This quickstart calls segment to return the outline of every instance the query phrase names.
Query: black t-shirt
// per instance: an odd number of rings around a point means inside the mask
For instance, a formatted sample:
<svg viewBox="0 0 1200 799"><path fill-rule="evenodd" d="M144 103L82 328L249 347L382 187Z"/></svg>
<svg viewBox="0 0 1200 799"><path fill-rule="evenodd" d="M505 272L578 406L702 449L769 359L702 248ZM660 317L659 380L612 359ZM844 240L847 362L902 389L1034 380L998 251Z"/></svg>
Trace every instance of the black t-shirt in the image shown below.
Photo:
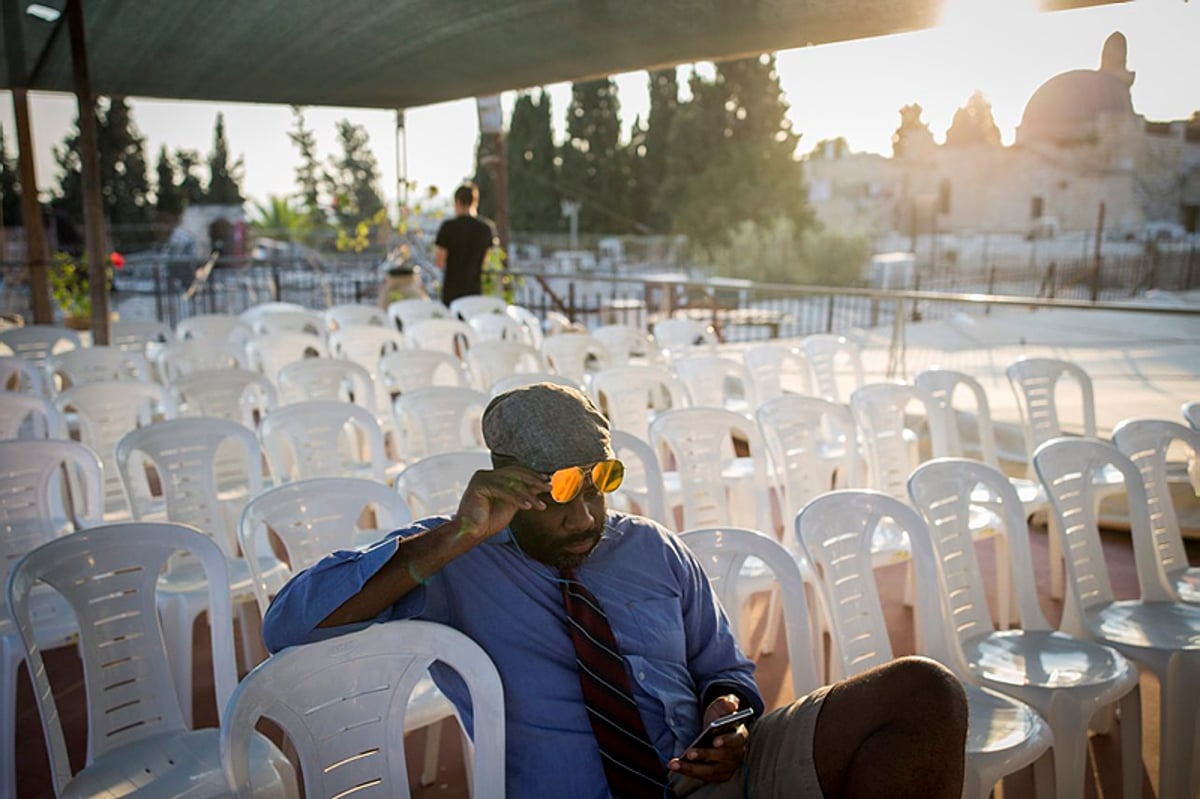
<svg viewBox="0 0 1200 799"><path fill-rule="evenodd" d="M442 288L442 302L447 304L461 296L481 294L482 265L487 252L496 240L496 232L490 221L479 217L467 216L457 216L442 223L436 237L436 245L448 250Z"/></svg>

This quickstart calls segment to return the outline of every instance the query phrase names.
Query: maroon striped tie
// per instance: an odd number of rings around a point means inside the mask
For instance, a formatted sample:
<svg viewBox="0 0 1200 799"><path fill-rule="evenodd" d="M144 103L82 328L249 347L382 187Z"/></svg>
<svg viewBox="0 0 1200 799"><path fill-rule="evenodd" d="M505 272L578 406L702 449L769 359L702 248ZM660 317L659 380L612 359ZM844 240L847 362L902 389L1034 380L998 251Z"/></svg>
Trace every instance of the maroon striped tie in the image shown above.
<svg viewBox="0 0 1200 799"><path fill-rule="evenodd" d="M584 700L594 735L598 743L609 788L615 799L661 799L664 794L666 769L650 741L633 696L625 665L610 625L596 597L579 582L573 569L562 569L562 592L568 619L568 626L575 649Z"/></svg>

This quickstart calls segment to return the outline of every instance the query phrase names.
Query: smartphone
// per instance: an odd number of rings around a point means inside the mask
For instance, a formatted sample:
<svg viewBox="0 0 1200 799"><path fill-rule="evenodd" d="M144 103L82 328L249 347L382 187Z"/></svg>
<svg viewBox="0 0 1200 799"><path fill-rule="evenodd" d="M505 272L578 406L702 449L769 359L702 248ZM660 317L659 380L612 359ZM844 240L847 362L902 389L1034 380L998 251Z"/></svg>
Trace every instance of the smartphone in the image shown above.
<svg viewBox="0 0 1200 799"><path fill-rule="evenodd" d="M701 731L685 750L701 748L712 748L715 739L723 735L733 733L739 725L753 717L755 711L751 708L746 708L713 720Z"/></svg>
<svg viewBox="0 0 1200 799"><path fill-rule="evenodd" d="M722 735L734 732L740 724L750 719L754 714L753 708L746 708L713 720L703 729L679 756L682 757L688 750L698 748L711 748L715 740ZM684 797L706 785L703 781L671 771L668 778L668 785L675 797Z"/></svg>

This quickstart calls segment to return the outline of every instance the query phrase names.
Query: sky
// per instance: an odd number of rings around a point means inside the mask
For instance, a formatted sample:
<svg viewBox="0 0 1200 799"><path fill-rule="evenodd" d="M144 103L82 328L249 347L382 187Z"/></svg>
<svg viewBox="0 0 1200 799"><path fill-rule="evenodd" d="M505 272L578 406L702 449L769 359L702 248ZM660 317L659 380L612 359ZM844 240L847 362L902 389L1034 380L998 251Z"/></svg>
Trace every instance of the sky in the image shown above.
<svg viewBox="0 0 1200 799"><path fill-rule="evenodd" d="M891 155L890 138L899 121L898 108L918 102L937 140L941 142L955 112L977 88L990 100L1004 143L1011 144L1026 102L1040 84L1064 70L1097 68L1104 39L1118 29L1128 37L1128 67L1138 73L1132 91L1134 110L1152 120L1184 119L1200 108L1200 3L1183 0L1145 0L1051 14L1034 13L1032 0L950 0L940 26L920 32L778 52L777 65L794 129L802 135L799 153L810 151L820 140L844 136L853 150ZM215 116L224 112L229 151L244 161L243 193L252 200L295 193L296 150L286 136L293 123L290 107L248 104L186 102L133 99L134 119L145 137L151 170L160 147L196 149L205 157L211 149ZM336 149L335 122L344 118L365 126L380 169L382 191L389 202L397 196L397 151L403 146L410 178L422 189L436 185L443 197L474 171L474 152L478 129L474 99L468 99L407 110L403 143L397 138L393 111L317 107L305 109L307 126L315 131L323 158ZM61 143L76 115L74 96L36 93L30 97L39 185L43 192L57 183L52 149ZM648 114L647 76L643 71L615 76L626 136L636 117ZM570 84L549 85L555 131L560 137L570 96ZM0 92L0 117L11 157L16 143L9 93ZM509 92L502 96L506 120L517 94ZM708 65L678 67L682 86L693 68L712 69Z"/></svg>

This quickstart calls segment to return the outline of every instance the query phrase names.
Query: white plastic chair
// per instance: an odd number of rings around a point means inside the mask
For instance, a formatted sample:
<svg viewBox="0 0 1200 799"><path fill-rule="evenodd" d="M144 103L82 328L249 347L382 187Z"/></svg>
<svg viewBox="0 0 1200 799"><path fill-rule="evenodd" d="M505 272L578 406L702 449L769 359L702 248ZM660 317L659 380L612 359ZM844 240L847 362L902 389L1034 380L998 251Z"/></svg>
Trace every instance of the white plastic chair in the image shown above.
<svg viewBox="0 0 1200 799"><path fill-rule="evenodd" d="M526 325L506 313L489 313L475 314L466 320L476 335L477 342L492 341L511 341L533 346L534 337ZM540 345L536 348L540 352Z"/></svg>
<svg viewBox="0 0 1200 799"><path fill-rule="evenodd" d="M37 395L8 392L0 392L0 440L15 439L42 439L59 437L64 433L61 417L53 404Z"/></svg>
<svg viewBox="0 0 1200 799"><path fill-rule="evenodd" d="M749 394L749 381L746 369L740 362L718 355L682 355L672 361L671 368L688 389L693 406L724 408L744 413L750 411Z"/></svg>
<svg viewBox="0 0 1200 799"><path fill-rule="evenodd" d="M915 385L929 393L935 402L934 409L942 413L946 447L944 454L949 457L964 457L968 455L963 436L964 428L974 428L973 443L977 445L979 460L1001 471L990 407L986 392L978 381L964 373L952 370L936 368L919 372L914 379ZM1027 515L1047 506L1048 500L1039 482L1025 478L1010 478L1010 482L1021 499ZM968 409L961 409L954 400L965 393L969 398ZM973 447L971 454L977 453Z"/></svg>
<svg viewBox="0 0 1200 799"><path fill-rule="evenodd" d="M1149 517L1160 578L1167 587L1173 600L1200 605L1200 567L1190 567L1171 493L1168 471L1168 456L1172 444L1178 442L1190 450L1189 463L1195 463L1200 456L1200 431L1167 420L1131 419L1120 423L1113 431L1113 440L1119 450L1131 460L1139 470L1148 498Z"/></svg>
<svg viewBox="0 0 1200 799"><path fill-rule="evenodd" d="M19 356L9 355L0 355L0 390L6 393L28 393L40 396L45 396L45 385L44 376L39 366L35 363Z"/></svg>
<svg viewBox="0 0 1200 799"><path fill-rule="evenodd" d="M304 309L288 309L258 315L250 325L256 337L271 336L286 333L301 333L323 338L326 332L326 326L324 318L320 312Z"/></svg>
<svg viewBox="0 0 1200 799"><path fill-rule="evenodd" d="M477 342L467 353L466 362L474 374L477 386L485 390L501 379L518 373L542 373L546 371L547 365L541 352L519 341L486 340ZM505 316L497 318L509 319Z"/></svg>
<svg viewBox="0 0 1200 799"><path fill-rule="evenodd" d="M430 319L448 319L454 317L449 309L438 300L415 298L409 298L396 301L389 304L387 308L387 314L394 327L407 334L409 328L415 323Z"/></svg>
<svg viewBox="0 0 1200 799"><path fill-rule="evenodd" d="M274 480L278 483L317 477L364 477L384 482L387 466L382 432L373 412L355 404L336 400L311 400L281 406L268 413L259 424L258 433Z"/></svg>
<svg viewBox="0 0 1200 799"><path fill-rule="evenodd" d="M68 441L0 441L0 482L5 488L0 494L0 584L7 584L10 568L25 554L53 538L102 523L101 466L95 454L82 445ZM24 654L19 635L6 604L0 607L0 792L16 798L15 729L18 667ZM38 646L44 650L70 643L78 628L74 615L58 594L43 585L34 588L28 599L29 614L38 621ZM68 494L64 476L68 477L71 490Z"/></svg>
<svg viewBox="0 0 1200 799"><path fill-rule="evenodd" d="M526 329L528 337L528 343L539 351L544 340L544 333L541 320L525 307L516 304L507 306L506 314L521 323Z"/></svg>
<svg viewBox="0 0 1200 799"><path fill-rule="evenodd" d="M469 321L473 316L487 314L506 315L508 303L501 298L481 295L467 295L452 300L449 305L449 311L463 321Z"/></svg>
<svg viewBox="0 0 1200 799"><path fill-rule="evenodd" d="M547 372L533 372L529 373L519 373L500 378L492 383L488 391L489 399L511 390L541 382L546 382L569 387L581 392L585 391L584 387L576 381L568 377Z"/></svg>
<svg viewBox="0 0 1200 799"><path fill-rule="evenodd" d="M466 636L449 627L421 621L394 621L304 646L291 647L270 657L243 680L231 698L228 723L222 725L221 746L222 758L235 796L241 799L257 796L257 781L248 768L247 737L261 718L270 718L295 745L307 797L369 796L410 798L406 759L402 743L404 730L410 727L408 700L432 664L458 673L470 697L475 746L465 759L475 799L502 799L505 795L505 724L503 688L497 671L484 651Z"/></svg>
<svg viewBox="0 0 1200 799"><path fill-rule="evenodd" d="M607 368L609 361L608 351L605 347L586 333L565 333L547 337L542 341L542 352L551 371L572 379L581 384L585 384L589 371Z"/></svg>
<svg viewBox="0 0 1200 799"><path fill-rule="evenodd" d="M715 594L726 609L736 607L740 604L747 559L755 559L765 565L780 588L782 610L793 691L796 698L809 693L821 685L816 657L823 650L813 647L814 637L805 594L805 581L797 558L773 537L751 529L719 527L683 531L679 537L695 555L705 570ZM738 628L739 617L735 614L730 619L735 635L740 635Z"/></svg>
<svg viewBox="0 0 1200 799"><path fill-rule="evenodd" d="M280 397L283 404L313 400L322 400L351 402L366 409L372 414L376 413L377 386L370 372L357 362L338 358L307 358L282 367L276 378Z"/></svg>
<svg viewBox="0 0 1200 799"><path fill-rule="evenodd" d="M276 380L278 373L284 366L307 358L320 357L329 357L329 352L322 336L301 332L278 332L253 337L246 345L246 359L247 367L263 374L270 380Z"/></svg>
<svg viewBox="0 0 1200 799"><path fill-rule="evenodd" d="M674 521L667 513L665 490L662 470L652 447L644 440L628 432L612 429L611 434L611 444L615 454L624 464L625 474L621 486L609 496L608 503L610 507L650 518L668 528L674 528Z"/></svg>
<svg viewBox="0 0 1200 799"><path fill-rule="evenodd" d="M748 388L751 407L757 409L766 402L788 393L807 395L813 395L812 369L801 347L781 340L751 345L744 350L743 357L749 382ZM790 387L785 391L785 383Z"/></svg>
<svg viewBox="0 0 1200 799"><path fill-rule="evenodd" d="M931 395L918 387L896 383L873 383L856 389L851 396L850 405L860 433L860 439L867 467L867 486L904 502L908 501L907 480L912 470L921 463L921 435L927 429L933 457L943 456L948 450L944 415L938 412L936 402ZM1004 530L986 504L971 505L971 527L977 540L995 536L997 597L1000 625L1003 630L1009 626L1012 602L1011 572L1008 566L1007 540L998 534ZM898 553L909 549L899 529L889 545Z"/></svg>
<svg viewBox="0 0 1200 799"><path fill-rule="evenodd" d="M378 378L390 398L416 389L437 386L455 386L469 388L473 386L472 375L466 362L454 355L434 350L403 349L383 356L378 363Z"/></svg>
<svg viewBox="0 0 1200 799"><path fill-rule="evenodd" d="M487 396L473 389L459 387L435 386L406 392L396 399L393 407L396 426L399 433L399 452L406 462L443 452L483 447L481 419L487 400Z"/></svg>
<svg viewBox="0 0 1200 799"><path fill-rule="evenodd" d="M843 673L850 677L894 659L872 569L872 539L882 523L909 531L924 524L914 509L897 499L875 491L846 490L827 493L809 503L795 518L796 536L820 577L819 584L830 619L835 651ZM967 682L965 688L970 706L963 799L985 799L999 779L1037 762L1038 796L1053 795L1047 759L1041 759L1054 738L1047 724L1028 705ZM914 553L918 581L933 581L935 565L927 537L912 536L918 541ZM937 630L940 608L927 602L917 602L917 614L923 619L918 626L926 630Z"/></svg>
<svg viewBox="0 0 1200 799"><path fill-rule="evenodd" d="M675 462L675 473L664 473L664 482L678 480L678 494L668 491L668 512L673 518L676 495L681 508L681 529L735 526L771 531L776 529L771 510L770 486L765 451L753 420L745 415L721 409L687 408L663 412L650 423L650 442L661 463ZM753 591L771 591L765 636L758 650L765 654L772 650L780 612L778 595L771 575L760 571L753 576ZM738 457L735 452L735 437L748 445L749 457ZM745 651L755 651L744 642Z"/></svg>
<svg viewBox="0 0 1200 799"><path fill-rule="evenodd" d="M96 528L51 541L25 556L17 565L8 586L8 598L19 627L49 754L55 793L61 797L136 796L155 797L227 797L219 754L218 729L190 730L176 698L155 607L157 575L171 557L182 550L205 571L211 626L212 665L217 707L223 724L228 721L227 702L237 681L225 560L219 548L203 535L182 525L155 523L121 523ZM30 612L30 597L39 582L50 586L68 601L78 620L88 711L87 765L72 775L59 714L38 643L39 621ZM263 736L245 729L253 772L263 787L261 796L295 797L299 789L283 775L290 772L287 759Z"/></svg>
<svg viewBox="0 0 1200 799"><path fill-rule="evenodd" d="M1088 438L1058 438L1042 444L1034 454L1034 466L1048 493L1064 539L1068 589L1060 629L1107 644L1154 673L1160 684L1160 798L1171 799L1194 797L1200 788L1190 766L1200 758L1200 738L1194 734L1200 711L1200 607L1176 602L1159 569L1149 511L1149 498L1136 466L1112 445ZM1140 592L1140 600L1115 600L1101 547L1095 502L1097 473L1115 470L1123 477L1129 508L1130 531Z"/></svg>
<svg viewBox="0 0 1200 799"><path fill-rule="evenodd" d="M309 567L332 551L352 548L374 542L385 532L407 526L412 520L412 514L401 496L382 483L358 478L329 477L303 480L270 489L249 502L242 513L238 531L241 546L251 567L260 614L265 614L271 595L272 581L266 580L254 565L266 551L267 532L273 533L282 545L290 574ZM437 722L455 715L453 706L429 679L417 685L406 716L405 732L426 728L425 758L420 780L421 785L431 785L436 778L441 728ZM374 522L374 527L362 529L359 525L367 515Z"/></svg>
<svg viewBox="0 0 1200 799"><path fill-rule="evenodd" d="M405 328L404 333L408 344L411 348L441 351L463 359L475 340L475 332L467 323L457 319L445 318L434 318L413 323Z"/></svg>
<svg viewBox="0 0 1200 799"><path fill-rule="evenodd" d="M237 422L212 418L184 418L160 422L128 433L117 445L116 461L122 483L126 486L135 520L161 514L159 510L137 497L149 496L147 466L157 473L167 520L192 526L214 539L228 559L228 592L238 604L255 599L249 565L238 554L236 525L246 501L263 491L262 453L255 435ZM159 583L158 606L171 667L185 720L192 718L192 631L199 614L209 609L209 591L195 561L174 558ZM273 558L259 567L281 586L283 572ZM258 649L243 624L243 649L248 654ZM239 467L234 473L230 463Z"/></svg>
<svg viewBox="0 0 1200 799"><path fill-rule="evenodd" d="M243 351L246 342L254 335L250 324L231 314L201 314L179 321L176 327L176 340L181 341L199 338L228 344L238 351Z"/></svg>
<svg viewBox="0 0 1200 799"><path fill-rule="evenodd" d="M161 385L150 383L128 382L96 382L65 390L55 400L57 409L64 418L74 418L78 426L79 440L99 456L103 465L105 509L105 518L111 521L126 519L131 509L116 466L115 451L119 440L130 431L149 425L157 418L174 418L175 412L173 400Z"/></svg>
<svg viewBox="0 0 1200 799"><path fill-rule="evenodd" d="M343 328L329 334L329 352L333 357L351 360L362 366L372 373L377 371L380 358L390 353L405 347L405 336L393 328L378 326L355 326Z"/></svg>
<svg viewBox="0 0 1200 799"><path fill-rule="evenodd" d="M445 452L424 457L410 465L398 474L395 481L395 491L407 504L417 518L439 515L451 515L456 511L468 483L475 472L493 468L488 450L476 449Z"/></svg>
<svg viewBox="0 0 1200 799"><path fill-rule="evenodd" d="M1184 403L1181 407L1181 412L1184 418L1192 429L1196 430L1200 430L1200 401L1191 401Z"/></svg>
<svg viewBox="0 0 1200 799"><path fill-rule="evenodd" d="M53 354L74 349L79 349L82 345L78 334L73 330L50 325L29 325L0 331L0 355L6 350L13 356L22 358L40 366Z"/></svg>
<svg viewBox="0 0 1200 799"><path fill-rule="evenodd" d="M267 315L307 310L304 306L293 302L277 301L272 300L257 303L248 307L239 314L238 319L251 326L260 319Z"/></svg>
<svg viewBox="0 0 1200 799"><path fill-rule="evenodd" d="M277 405L277 393L271 382L264 375L245 369L232 368L198 371L180 376L168 385L181 416L201 416L219 418L239 422L251 430L256 429L258 420Z"/></svg>
<svg viewBox="0 0 1200 799"><path fill-rule="evenodd" d="M850 392L863 386L865 381L860 349L857 343L840 335L824 334L806 336L800 344L812 370L812 383L816 395L840 403L848 393L843 391L847 370L850 375Z"/></svg>
<svg viewBox="0 0 1200 799"><path fill-rule="evenodd" d="M241 346L219 339L213 338L195 337L181 340L163 347L158 355L157 365L159 373L164 381L171 383L186 375L201 371L244 368L246 364L245 353Z"/></svg>
<svg viewBox="0 0 1200 799"><path fill-rule="evenodd" d="M1061 421L1064 403L1060 400L1060 387L1073 384L1075 397L1079 402L1072 408L1079 413L1074 424L1084 437L1093 437L1097 435L1092 381L1086 371L1072 362L1049 358L1023 358L1007 366L1006 374L1018 403L1026 449L1027 477L1034 478L1033 454L1041 444L1066 433ZM1057 599L1063 597L1062 537L1055 528L1050 527L1048 554L1050 564L1051 596ZM1112 469L1094 476L1101 489L1094 494L1097 505L1106 497L1120 492L1121 477Z"/></svg>
<svg viewBox="0 0 1200 799"><path fill-rule="evenodd" d="M614 428L625 430L645 440L649 439L650 420L657 414L667 410L690 407L691 399L686 386L663 366L650 365L614 366L594 373L588 386L588 393L597 406L607 417Z"/></svg>
<svg viewBox="0 0 1200 799"><path fill-rule="evenodd" d="M238 539L254 580L254 589L260 614L265 614L278 582L276 577L262 574L258 564L270 563L272 552L268 546L268 533L273 534L282 546L286 577L307 568L335 550L347 550L379 540L384 533L407 526L414 518L403 498L385 484L374 480L350 477L321 477L300 480L266 490L249 501L243 510L238 525ZM366 517L374 521L373 527L360 527Z"/></svg>
<svg viewBox="0 0 1200 799"><path fill-rule="evenodd" d="M608 350L610 365L614 367L629 365L636 363L661 363L663 359L655 339L640 328L625 324L615 323L600 326L591 331L592 336Z"/></svg>
<svg viewBox="0 0 1200 799"><path fill-rule="evenodd" d="M362 304L339 304L326 309L323 313L327 331L334 332L355 327L374 326L394 327L389 321L386 311L375 306Z"/></svg>
<svg viewBox="0 0 1200 799"><path fill-rule="evenodd" d="M755 416L780 488L780 505L783 518L790 519L811 499L831 489L861 487L862 469L859 458L854 420L848 407L821 398L788 394L771 399L759 407Z"/></svg>
<svg viewBox="0 0 1200 799"><path fill-rule="evenodd" d="M68 388L95 382L118 381L149 381L151 377L147 361L141 352L124 350L109 346L95 346L53 354L47 358L46 367L50 385Z"/></svg>
<svg viewBox="0 0 1200 799"><path fill-rule="evenodd" d="M653 336L664 358L669 362L684 355L701 354L715 354L718 338L712 325L688 318L672 318L659 321L653 325Z"/></svg>
<svg viewBox="0 0 1200 799"><path fill-rule="evenodd" d="M909 529L910 536L927 536L938 566L934 571L937 581L918 584L918 601L941 607L939 632L925 631L930 647L940 646L933 656L950 666L961 678L1005 693L1031 705L1047 720L1054 735L1055 797L1082 799L1087 778L1088 723L1099 710L1121 700L1122 772L1125 796L1139 796L1142 783L1140 705L1137 669L1115 650L1056 631L1047 623L1039 605L1023 506L1013 486L1003 474L991 466L972 460L948 458L925 463L914 471L907 485L911 499L929 526ZM966 522L973 495L981 488L994 497L1009 542L1020 629L996 631L989 611L971 533Z"/></svg>
<svg viewBox="0 0 1200 799"><path fill-rule="evenodd" d="M166 325L157 321L115 321L110 324L110 345L121 350L143 353L149 361L153 359L152 347L160 347L174 341L175 337Z"/></svg>

